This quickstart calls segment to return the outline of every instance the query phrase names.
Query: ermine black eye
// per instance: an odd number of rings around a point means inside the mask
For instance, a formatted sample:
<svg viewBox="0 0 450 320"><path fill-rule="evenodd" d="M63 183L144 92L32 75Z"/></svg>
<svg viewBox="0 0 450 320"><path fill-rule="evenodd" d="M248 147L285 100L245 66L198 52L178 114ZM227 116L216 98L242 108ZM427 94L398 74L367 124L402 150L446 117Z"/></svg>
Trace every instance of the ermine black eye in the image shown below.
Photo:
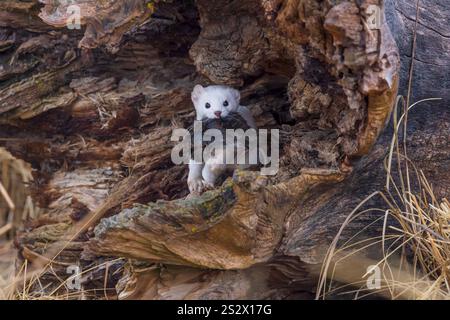
<svg viewBox="0 0 450 320"><path fill-rule="evenodd" d="M223 107L224 105L225 107L229 106L229 103L226 99L223 103Z"/></svg>
<svg viewBox="0 0 450 320"><path fill-rule="evenodd" d="M206 103L205 108L208 109L211 107L210 103Z"/></svg>

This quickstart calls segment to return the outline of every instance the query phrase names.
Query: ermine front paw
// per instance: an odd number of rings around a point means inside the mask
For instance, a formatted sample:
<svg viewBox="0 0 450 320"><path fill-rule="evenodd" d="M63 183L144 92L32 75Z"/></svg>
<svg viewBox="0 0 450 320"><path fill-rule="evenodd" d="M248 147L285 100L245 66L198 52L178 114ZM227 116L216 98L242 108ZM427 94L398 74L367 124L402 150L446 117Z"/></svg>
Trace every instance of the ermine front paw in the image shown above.
<svg viewBox="0 0 450 320"><path fill-rule="evenodd" d="M203 183L203 187L205 191L207 190L211 190L215 188L214 184L208 182L204 180Z"/></svg>
<svg viewBox="0 0 450 320"><path fill-rule="evenodd" d="M204 181L201 179L192 179L187 181L190 193L194 194L198 194L198 195L202 193L204 189Z"/></svg>

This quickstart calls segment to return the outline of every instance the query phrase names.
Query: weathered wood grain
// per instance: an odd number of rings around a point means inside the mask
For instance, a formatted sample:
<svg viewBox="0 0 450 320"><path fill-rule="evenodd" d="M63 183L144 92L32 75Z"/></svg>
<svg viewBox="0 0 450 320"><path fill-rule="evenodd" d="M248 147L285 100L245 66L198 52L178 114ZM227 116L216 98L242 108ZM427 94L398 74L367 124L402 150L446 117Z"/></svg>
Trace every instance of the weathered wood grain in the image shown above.
<svg viewBox="0 0 450 320"><path fill-rule="evenodd" d="M148 0L115 0L102 5L88 0L76 0L85 10L82 30L64 29L64 10L51 1L24 2L8 0L0 4L0 146L32 165L34 180L30 187L34 199L44 214L26 223L18 240L22 259L28 259L38 269L63 248L51 271L66 279L65 266L74 263L92 269L87 275L86 288L97 288L100 298L104 279L108 284L110 297L167 299L172 298L311 298L323 253L350 210L365 196L382 185L384 174L382 166L390 131L375 144L389 118L399 84L401 94L407 91L415 11L414 2L389 0L339 1L293 0L197 1L160 1L152 18ZM253 172L240 172L221 187L196 199L185 199L187 167L172 165L170 158L172 128L189 126L195 116L189 95L195 83L222 83L239 87L244 105L250 108L260 127L281 129L281 169L276 177L259 177ZM448 5L435 0L421 5L413 84L413 101L432 95L446 98L448 50ZM435 183L439 194L448 194L448 113L438 109L420 109L411 122L411 154ZM375 31L364 26L367 5L384 3L387 22ZM359 229L374 216L366 216L351 225L346 236ZM50 271L43 277L51 292L58 284ZM102 263L109 261L113 274Z"/></svg>

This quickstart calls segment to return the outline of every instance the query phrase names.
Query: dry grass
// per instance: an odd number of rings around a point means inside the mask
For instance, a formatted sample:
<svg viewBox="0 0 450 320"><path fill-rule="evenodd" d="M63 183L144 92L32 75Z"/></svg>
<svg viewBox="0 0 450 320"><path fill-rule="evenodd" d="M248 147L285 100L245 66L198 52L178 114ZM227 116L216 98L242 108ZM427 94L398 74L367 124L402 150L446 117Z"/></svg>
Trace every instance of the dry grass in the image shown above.
<svg viewBox="0 0 450 320"><path fill-rule="evenodd" d="M317 298L325 298L339 294L353 295L354 298L365 298L371 296L380 296L390 299L450 299L450 202L446 199L437 199L430 184L422 171L413 164L407 155L406 140L399 141L399 131L404 128L403 135L406 139L406 124L407 114L410 109L424 102L438 99L428 99L413 104L397 119L397 106L404 100L399 97L394 113L394 131L389 154L385 161L386 183L384 190L376 192L367 197L347 218L330 247L323 265L317 294ZM352 221L369 212L379 213L380 217L366 228L377 222L383 222L382 233L379 237L357 241L355 240L364 230L355 235L343 244L338 246L342 232ZM348 271L373 265L380 269L380 287L375 290L368 290L365 279L370 273L355 275L350 275ZM372 261L365 256L366 251L380 246L382 258L380 261ZM361 209L374 197L380 197L385 206L380 208ZM392 169L396 166L395 175Z"/></svg>
<svg viewBox="0 0 450 320"><path fill-rule="evenodd" d="M28 193L27 184L32 180L31 167L23 161L17 159L4 149L0 147L0 240L9 234L12 235L16 227L20 225L22 221L30 217L35 217L37 213L32 203L31 198Z"/></svg>
<svg viewBox="0 0 450 320"><path fill-rule="evenodd" d="M0 245L0 300L7 299L8 295L7 290L8 285L11 284L12 280L14 277L14 263L15 251L13 250L12 243L4 241Z"/></svg>
<svg viewBox="0 0 450 320"><path fill-rule="evenodd" d="M39 209L34 206L26 186L32 179L30 166L24 162L15 158L4 149L0 147L0 300L6 300L25 299L29 300L42 299L82 299L93 296L92 292L83 289L78 291L70 290L67 285L71 280L70 278L64 280L59 278L53 269L57 255L52 259L46 259L44 263L37 263L38 268L31 268L26 260L19 270L15 270L15 265L17 254L11 240L15 230L25 219L36 218L39 214ZM59 283L53 285L55 289L50 289L41 284L41 277L47 273L53 273L56 279L60 279ZM82 271L81 277L90 272L103 269L108 272L106 264ZM103 288L105 292L110 289Z"/></svg>
<svg viewBox="0 0 450 320"><path fill-rule="evenodd" d="M350 213L328 250L322 268L316 297L323 299L341 294L352 295L356 299L374 296L389 299L450 299L450 204L447 198L437 199L431 185L422 171L414 165L408 157L407 146L407 126L409 110L426 101L441 100L434 98L420 101L410 106L417 38L417 28L419 21L419 0L415 0L416 13L413 34L407 98L398 97L394 112L394 131L389 154L385 162L386 182L384 190L373 193L364 200ZM342 232L351 222L368 212L379 213L380 217L344 243L338 246ZM377 237L357 241L357 237L373 225L380 221L384 222L381 235ZM379 269L379 286L375 289L368 289L366 277L373 274L374 267ZM361 210L374 197L381 197L384 207ZM377 262L368 258L366 253L378 245L382 258ZM398 118L398 105L403 102L403 114ZM399 141L399 133L403 125L403 141ZM392 168L394 164L396 166L395 177ZM367 271L361 274L361 270Z"/></svg>
<svg viewBox="0 0 450 320"><path fill-rule="evenodd" d="M28 217L32 217L36 215L36 211L29 196L26 184L32 179L30 166L24 162L17 159L4 149L0 147L0 299L5 299L8 297L7 288L14 276L14 264L16 253L10 240L14 234L16 228Z"/></svg>
<svg viewBox="0 0 450 320"><path fill-rule="evenodd" d="M37 272L34 270L30 271L28 263L26 260L16 274L11 273L9 279L3 282L0 276L0 300L73 300L106 299L115 296L115 288L108 288L105 282L103 288L89 289L83 287L82 282L79 290L68 287L74 277L63 279L53 269L55 262L51 262ZM87 277L93 272L104 271L106 280L108 277L108 273L110 273L109 266L123 259L116 259L84 270L77 275L81 280ZM44 273L51 274L53 279L57 279L59 282L44 285L43 277ZM115 273L122 271L116 270ZM101 294L103 291L103 297Z"/></svg>

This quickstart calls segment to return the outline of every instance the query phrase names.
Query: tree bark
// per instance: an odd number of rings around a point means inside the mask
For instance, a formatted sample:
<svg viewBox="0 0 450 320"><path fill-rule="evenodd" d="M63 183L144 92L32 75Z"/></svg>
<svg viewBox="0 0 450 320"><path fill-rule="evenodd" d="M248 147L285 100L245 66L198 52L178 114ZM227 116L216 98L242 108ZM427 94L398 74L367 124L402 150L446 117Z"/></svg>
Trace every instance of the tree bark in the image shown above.
<svg viewBox="0 0 450 320"><path fill-rule="evenodd" d="M319 1L315 0L173 1L116 0L102 5L86 0L75 0L82 10L82 30L65 29L66 8L51 1L10 2L0 3L0 145L33 167L34 180L30 187L33 199L44 213L26 223L17 240L22 259L27 259L37 271L55 257L51 270L44 269L40 283L49 283L48 292L66 292L54 275L67 280L66 266L74 264L82 266L84 290L93 289L91 298L105 297L158 299L255 298L311 298L325 251L341 223L357 203L383 183L382 163L391 131L387 130L376 144L389 119L400 83L400 92L407 93L412 41L412 5L405 1ZM195 83L233 85L241 90L243 104L249 106L260 128L281 129L280 171L274 177L264 177L253 171L238 171L216 189L194 198L187 198L187 167L173 165L170 158L173 143L170 139L173 127L188 127L195 117L189 94ZM448 113L437 110L419 111L424 118L411 120L413 157L429 174L443 196L448 189L448 136L443 134L450 124ZM448 78L440 67L450 56L429 50L422 42L431 37L434 49L447 45L446 24L431 28L434 17L427 13L421 20L414 63L413 100L432 94L448 95L437 90ZM369 5L381 7L382 22L376 29L367 26ZM347 236L375 217L368 215L350 225ZM449 6L433 2L433 8L443 17L449 14ZM428 155L439 157L440 161L426 162ZM422 78L424 67L432 71Z"/></svg>

